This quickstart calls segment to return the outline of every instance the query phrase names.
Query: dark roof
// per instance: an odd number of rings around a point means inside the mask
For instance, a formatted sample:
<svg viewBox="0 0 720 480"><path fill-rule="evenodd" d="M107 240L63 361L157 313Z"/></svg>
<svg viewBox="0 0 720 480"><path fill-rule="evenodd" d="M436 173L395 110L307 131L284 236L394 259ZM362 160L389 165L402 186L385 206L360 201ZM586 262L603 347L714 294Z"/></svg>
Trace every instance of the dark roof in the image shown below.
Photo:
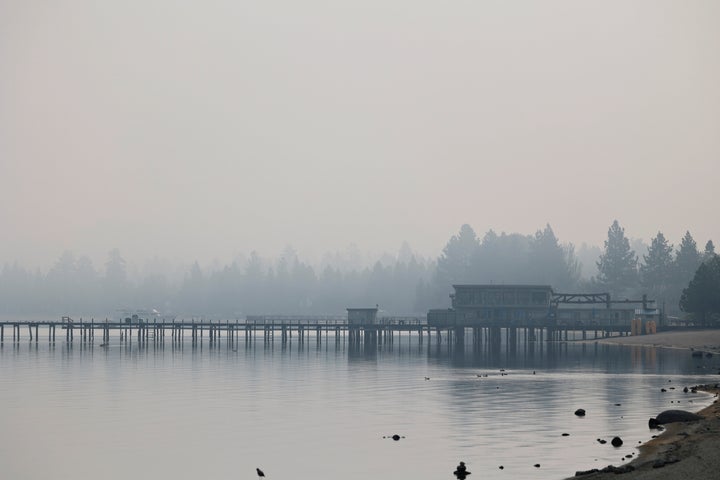
<svg viewBox="0 0 720 480"><path fill-rule="evenodd" d="M533 284L454 284L452 285L454 289L463 288L480 288L487 289L524 288L547 289L552 290L552 287L549 285Z"/></svg>

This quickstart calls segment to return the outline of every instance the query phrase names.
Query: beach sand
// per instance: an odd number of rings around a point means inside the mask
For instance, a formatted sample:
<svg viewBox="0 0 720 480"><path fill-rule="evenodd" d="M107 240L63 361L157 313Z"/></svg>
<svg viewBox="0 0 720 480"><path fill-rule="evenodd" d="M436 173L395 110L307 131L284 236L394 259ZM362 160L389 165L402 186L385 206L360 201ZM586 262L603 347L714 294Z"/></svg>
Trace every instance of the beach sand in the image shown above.
<svg viewBox="0 0 720 480"><path fill-rule="evenodd" d="M666 430L656 438L641 446L639 456L629 464L634 469L626 473L601 472L572 477L591 480L602 480L619 477L625 480L670 480L686 478L696 480L720 479L720 404L716 399L714 403L697 413L705 418L695 422L677 423L666 425ZM707 353L720 354L720 330L699 330L691 331L665 332L651 335L624 337L613 337L596 341L602 343L652 346L671 348L680 348ZM720 389L718 384L699 386L699 389L718 395Z"/></svg>
<svg viewBox="0 0 720 480"><path fill-rule="evenodd" d="M634 336L618 337L611 337L602 339L587 341L585 342L593 342L615 344L631 345L654 346L672 348L681 348L713 353L720 354L720 329L715 330L690 330L670 332L663 332L655 334Z"/></svg>

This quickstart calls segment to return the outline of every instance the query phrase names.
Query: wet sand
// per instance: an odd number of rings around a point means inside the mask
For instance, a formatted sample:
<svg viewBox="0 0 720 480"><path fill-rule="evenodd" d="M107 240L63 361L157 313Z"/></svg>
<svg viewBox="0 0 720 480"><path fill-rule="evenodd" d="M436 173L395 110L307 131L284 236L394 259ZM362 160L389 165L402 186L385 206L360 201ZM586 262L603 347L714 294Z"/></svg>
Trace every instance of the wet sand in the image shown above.
<svg viewBox="0 0 720 480"><path fill-rule="evenodd" d="M666 425L666 430L656 438L641 446L639 457L628 464L633 470L625 473L601 472L572 477L593 480L602 480L619 477L628 480L671 480L685 478L690 478L699 480L720 478L720 404L716 398L714 403L697 413L705 418L695 422L677 423ZM666 332L656 334L631 337L616 337L598 340L601 343L652 346L670 348L680 348L707 353L720 354L720 330ZM720 376L717 384L700 386L699 389L718 395L720 391Z"/></svg>
<svg viewBox="0 0 720 480"><path fill-rule="evenodd" d="M720 329L708 329L706 330L692 330L669 332L665 332L649 335L632 336L622 337L613 337L602 339L586 341L612 344L637 345L688 349L720 354Z"/></svg>

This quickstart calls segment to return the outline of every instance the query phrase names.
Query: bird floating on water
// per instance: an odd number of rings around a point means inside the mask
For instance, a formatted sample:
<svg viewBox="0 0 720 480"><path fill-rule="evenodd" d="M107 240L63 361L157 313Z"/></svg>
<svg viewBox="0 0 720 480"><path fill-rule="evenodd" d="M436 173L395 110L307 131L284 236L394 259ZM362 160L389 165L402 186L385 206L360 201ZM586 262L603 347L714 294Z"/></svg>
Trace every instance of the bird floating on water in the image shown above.
<svg viewBox="0 0 720 480"><path fill-rule="evenodd" d="M265 473L259 468L256 468L257 475L262 478L263 477L265 477Z"/></svg>
<svg viewBox="0 0 720 480"><path fill-rule="evenodd" d="M453 473L458 479L459 480L463 480L467 477L466 476L471 474L471 472L467 471L467 467L463 461L461 461L454 472Z"/></svg>

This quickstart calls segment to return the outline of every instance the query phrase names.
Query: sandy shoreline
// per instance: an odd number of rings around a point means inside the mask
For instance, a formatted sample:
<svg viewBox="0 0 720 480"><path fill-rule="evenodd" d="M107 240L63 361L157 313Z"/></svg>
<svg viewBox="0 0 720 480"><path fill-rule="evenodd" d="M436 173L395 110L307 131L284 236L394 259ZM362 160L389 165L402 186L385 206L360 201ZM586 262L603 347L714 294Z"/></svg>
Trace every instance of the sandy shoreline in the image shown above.
<svg viewBox="0 0 720 480"><path fill-rule="evenodd" d="M669 332L665 332L649 335L618 337L613 337L595 340L585 340L589 343L595 342L609 344L635 345L642 346L650 346L696 350L716 354L720 354L720 329L707 329L705 330L690 330Z"/></svg>
<svg viewBox="0 0 720 480"><path fill-rule="evenodd" d="M713 404L696 413L704 417L701 421L669 424L662 434L641 446L639 456L627 465L632 466L632 471L620 474L622 479L633 480L671 480L680 478L707 479L720 478L720 404L716 399ZM698 330L694 331L664 332L651 335L624 337L617 337L588 341L609 344L614 344L679 348L720 355L720 330ZM599 472L570 478L597 480L617 478L618 474L610 472ZM718 395L720 391L720 376L717 384L704 385L699 389Z"/></svg>

